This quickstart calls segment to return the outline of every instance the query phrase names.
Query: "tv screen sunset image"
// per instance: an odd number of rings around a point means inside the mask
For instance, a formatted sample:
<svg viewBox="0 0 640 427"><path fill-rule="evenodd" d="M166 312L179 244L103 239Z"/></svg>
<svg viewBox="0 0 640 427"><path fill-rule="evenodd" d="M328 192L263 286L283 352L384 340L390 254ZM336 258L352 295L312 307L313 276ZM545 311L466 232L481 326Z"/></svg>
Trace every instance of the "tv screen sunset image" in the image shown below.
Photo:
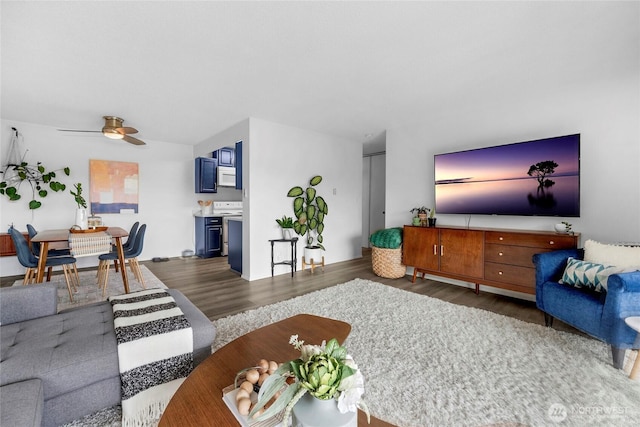
<svg viewBox="0 0 640 427"><path fill-rule="evenodd" d="M579 216L580 135L576 134L533 141L437 155L434 157L436 206L437 212L443 214L484 214L559 216L572 217Z"/></svg>

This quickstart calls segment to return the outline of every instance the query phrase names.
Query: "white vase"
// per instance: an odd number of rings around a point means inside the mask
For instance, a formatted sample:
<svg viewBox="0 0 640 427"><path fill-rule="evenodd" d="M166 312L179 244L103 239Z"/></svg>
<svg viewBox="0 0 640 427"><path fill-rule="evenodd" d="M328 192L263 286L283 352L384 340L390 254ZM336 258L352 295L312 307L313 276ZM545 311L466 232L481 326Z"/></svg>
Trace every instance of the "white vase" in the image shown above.
<svg viewBox="0 0 640 427"><path fill-rule="evenodd" d="M292 238L292 230L294 229L288 228L282 228L282 238L287 240L291 240Z"/></svg>
<svg viewBox="0 0 640 427"><path fill-rule="evenodd" d="M84 230L88 228L88 221L87 210L84 208L77 208L76 211L75 221L74 225L80 226L79 227Z"/></svg>
<svg viewBox="0 0 640 427"><path fill-rule="evenodd" d="M565 224L561 223L558 223L554 225L555 232L564 233L567 231L567 228Z"/></svg>
<svg viewBox="0 0 640 427"><path fill-rule="evenodd" d="M306 263L311 264L313 260L314 265L315 264L321 264L322 262L322 256L323 252L321 248L317 247L311 247L313 248L305 247L304 250L304 255Z"/></svg>
<svg viewBox="0 0 640 427"><path fill-rule="evenodd" d="M293 422L292 427L357 427L357 412L351 412L341 413L337 406L337 402L335 399L323 400L315 398L310 393L305 393L295 405L292 410L293 417Z"/></svg>

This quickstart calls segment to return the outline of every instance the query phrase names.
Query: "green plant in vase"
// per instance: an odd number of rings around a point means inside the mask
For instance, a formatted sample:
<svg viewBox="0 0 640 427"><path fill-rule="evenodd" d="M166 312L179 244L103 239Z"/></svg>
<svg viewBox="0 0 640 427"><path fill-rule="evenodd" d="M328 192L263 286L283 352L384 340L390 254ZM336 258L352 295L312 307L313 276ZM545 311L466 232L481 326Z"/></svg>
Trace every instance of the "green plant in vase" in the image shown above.
<svg viewBox="0 0 640 427"><path fill-rule="evenodd" d="M276 219L276 221L281 228L282 230L282 238L285 239L291 239L291 232L294 228L294 221L292 217L289 217L285 215L280 219Z"/></svg>
<svg viewBox="0 0 640 427"><path fill-rule="evenodd" d="M78 184L74 184L75 190L76 188L76 192L70 190L70 194L74 196L74 199L78 207L78 209L83 208L87 209L87 205L86 201L82 195L82 187L81 183L76 183Z"/></svg>
<svg viewBox="0 0 640 427"><path fill-rule="evenodd" d="M427 217L430 210L430 209L425 206L420 206L422 207L416 207L410 210L410 212L414 214L413 225L415 225L426 226L427 222Z"/></svg>
<svg viewBox="0 0 640 427"><path fill-rule="evenodd" d="M299 235L306 236L306 247L311 249L316 248L325 250L323 243L324 220L326 215L328 215L328 206L323 197L317 195L315 187L322 182L322 177L318 175L310 179L309 184L306 190L299 186L292 187L288 192L286 196L294 198L293 205L294 214L296 218L293 224L294 231Z"/></svg>
<svg viewBox="0 0 640 427"><path fill-rule="evenodd" d="M82 187L81 183L75 183L74 186L76 190L75 192L70 190L71 196L72 194L77 205L75 220L74 226L75 225L79 226L82 229L88 229L88 216L86 211L87 205L86 201L82 195Z"/></svg>

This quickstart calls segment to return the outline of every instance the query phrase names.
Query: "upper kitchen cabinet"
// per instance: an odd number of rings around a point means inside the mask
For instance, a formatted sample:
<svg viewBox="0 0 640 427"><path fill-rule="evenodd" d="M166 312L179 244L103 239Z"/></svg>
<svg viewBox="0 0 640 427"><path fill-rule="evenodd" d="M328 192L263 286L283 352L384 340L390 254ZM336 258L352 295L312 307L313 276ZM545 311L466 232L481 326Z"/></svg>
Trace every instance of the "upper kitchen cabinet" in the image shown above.
<svg viewBox="0 0 640 427"><path fill-rule="evenodd" d="M236 183L235 188L239 190L243 188L242 175L242 141L238 141L240 142L236 142L235 147L236 176Z"/></svg>
<svg viewBox="0 0 640 427"><path fill-rule="evenodd" d="M227 167L235 167L235 151L233 147L223 147L213 152L213 158L217 159L218 163L218 166Z"/></svg>
<svg viewBox="0 0 640 427"><path fill-rule="evenodd" d="M195 159L195 193L217 193L216 176L218 160L214 158L199 157Z"/></svg>

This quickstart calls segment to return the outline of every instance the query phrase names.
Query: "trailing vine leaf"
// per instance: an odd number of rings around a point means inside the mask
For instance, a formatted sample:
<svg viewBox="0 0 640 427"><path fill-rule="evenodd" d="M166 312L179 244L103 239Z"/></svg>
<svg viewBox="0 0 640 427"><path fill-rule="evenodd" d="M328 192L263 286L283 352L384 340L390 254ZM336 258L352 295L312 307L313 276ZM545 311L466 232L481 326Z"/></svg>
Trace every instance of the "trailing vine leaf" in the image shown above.
<svg viewBox="0 0 640 427"><path fill-rule="evenodd" d="M3 179L0 183L0 195L4 195L11 201L16 201L21 199L20 188L23 183L27 182L31 188L32 194L32 200L28 203L29 209L37 209L43 205L37 198L45 198L49 193L43 184L47 184L50 190L56 192L65 191L66 185L56 180L56 171L47 171L45 167L41 162L37 162L36 165L31 165L27 162L23 161L19 163L10 163L5 165L0 173ZM70 176L70 168L65 166L62 170L66 176Z"/></svg>

